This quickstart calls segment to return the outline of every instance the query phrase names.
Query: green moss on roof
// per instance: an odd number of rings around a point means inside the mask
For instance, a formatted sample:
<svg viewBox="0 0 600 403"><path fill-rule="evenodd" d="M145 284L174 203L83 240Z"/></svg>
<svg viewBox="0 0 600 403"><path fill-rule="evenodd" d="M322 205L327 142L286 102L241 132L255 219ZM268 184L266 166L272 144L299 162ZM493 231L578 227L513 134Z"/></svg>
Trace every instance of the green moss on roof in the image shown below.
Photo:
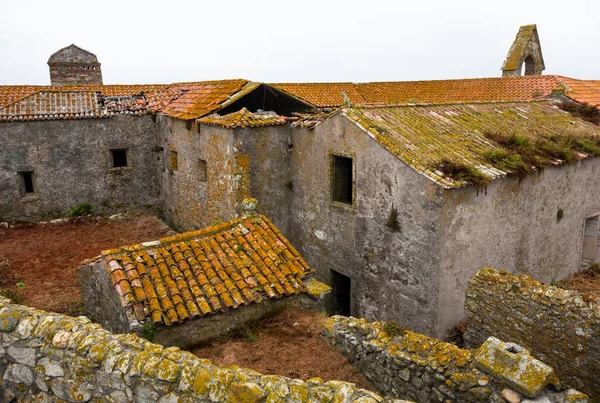
<svg viewBox="0 0 600 403"><path fill-rule="evenodd" d="M419 106L373 107L343 109L342 113L389 151L412 168L445 188L461 187L468 184L485 185L486 181L477 175L471 175L474 168L489 181L510 174L524 174L552 164L556 165L598 154L600 142L600 127L589 123L562 110L550 101L534 102L462 104ZM461 174L444 169L444 161L449 161L459 166L466 167Z"/></svg>

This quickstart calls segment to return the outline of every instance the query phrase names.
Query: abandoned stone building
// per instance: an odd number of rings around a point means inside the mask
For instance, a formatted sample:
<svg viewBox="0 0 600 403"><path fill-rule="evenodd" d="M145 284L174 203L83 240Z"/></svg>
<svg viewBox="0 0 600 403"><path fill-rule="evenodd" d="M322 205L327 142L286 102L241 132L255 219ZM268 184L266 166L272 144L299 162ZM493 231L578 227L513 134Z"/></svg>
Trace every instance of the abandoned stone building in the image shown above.
<svg viewBox="0 0 600 403"><path fill-rule="evenodd" d="M563 278L596 259L600 203L595 196L600 190L597 140L600 130L577 106L600 104L600 82L540 74L545 67L535 25L521 28L502 68L502 77L428 81L355 83L258 83L240 79L160 85L102 85L96 57L82 57L94 74L63 76L49 86L0 86L0 220L34 220L65 213L69 207L87 200L102 214L122 208L146 208L157 212L178 230L190 231L229 221L243 214L242 201L250 196L258 200L258 212L269 218L316 272L314 277L333 286L331 309L337 313L402 322L411 329L438 336L464 317L463 305L466 282L478 269L488 266L529 273L544 282ZM59 52L61 64L81 55L79 48Z"/></svg>
<svg viewBox="0 0 600 403"><path fill-rule="evenodd" d="M309 277L314 271L268 218L248 212L246 216L218 225L150 242L103 251L102 258L78 268L79 276L83 291L86 311L92 320L117 333L143 332L144 326L150 323L156 326L154 341L166 345L175 345L183 348L192 346L212 337L216 337L291 304L314 309L323 309L323 298L331 289ZM255 206L253 199L247 199L249 205Z"/></svg>

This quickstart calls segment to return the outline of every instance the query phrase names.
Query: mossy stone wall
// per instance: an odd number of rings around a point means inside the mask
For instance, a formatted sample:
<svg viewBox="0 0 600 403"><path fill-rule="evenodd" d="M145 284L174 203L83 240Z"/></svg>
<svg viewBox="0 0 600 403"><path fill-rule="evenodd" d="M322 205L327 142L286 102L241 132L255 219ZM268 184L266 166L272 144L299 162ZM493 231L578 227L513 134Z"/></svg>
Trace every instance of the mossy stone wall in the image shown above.
<svg viewBox="0 0 600 403"><path fill-rule="evenodd" d="M526 275L515 276L503 271L499 271L489 268L484 268L478 272L469 283L466 292L465 310L468 318L468 328L465 339L470 347L478 347L490 336L517 343L530 350L532 354L554 368L562 382L590 394L594 402L600 401L600 308L600 301L596 298L579 293L541 284Z"/></svg>
<svg viewBox="0 0 600 403"><path fill-rule="evenodd" d="M115 335L82 317L75 318L46 312L23 306L11 304L7 299L0 297L0 401L73 402L212 402L329 402L384 403L393 401L366 390L358 389L352 384L339 381L324 382L319 379L305 381L273 375L263 375L252 370L235 367L221 368L176 347L167 348L151 343L132 334Z"/></svg>

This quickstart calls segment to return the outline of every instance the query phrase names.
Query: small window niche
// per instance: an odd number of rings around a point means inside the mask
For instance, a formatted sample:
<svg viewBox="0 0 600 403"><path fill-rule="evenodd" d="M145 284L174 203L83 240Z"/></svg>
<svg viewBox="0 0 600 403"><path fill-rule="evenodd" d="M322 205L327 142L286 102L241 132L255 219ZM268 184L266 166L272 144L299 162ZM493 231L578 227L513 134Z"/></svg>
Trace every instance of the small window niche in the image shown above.
<svg viewBox="0 0 600 403"><path fill-rule="evenodd" d="M128 165L127 153L127 149L111 149L112 164L112 168L116 168L127 167Z"/></svg>
<svg viewBox="0 0 600 403"><path fill-rule="evenodd" d="M200 182L207 182L207 164L205 160L199 158L198 163L198 170L199 172L198 177Z"/></svg>
<svg viewBox="0 0 600 403"><path fill-rule="evenodd" d="M177 151L173 150L171 150L170 153L169 166L171 171L176 171L178 168L178 155Z"/></svg>
<svg viewBox="0 0 600 403"><path fill-rule="evenodd" d="M331 193L332 201L352 206L353 202L354 185L353 184L353 159L349 157L337 155L331 155Z"/></svg>
<svg viewBox="0 0 600 403"><path fill-rule="evenodd" d="M33 171L22 171L24 172L19 172L19 174L21 181L21 190L22 194L26 195L35 193L34 183L33 176Z"/></svg>

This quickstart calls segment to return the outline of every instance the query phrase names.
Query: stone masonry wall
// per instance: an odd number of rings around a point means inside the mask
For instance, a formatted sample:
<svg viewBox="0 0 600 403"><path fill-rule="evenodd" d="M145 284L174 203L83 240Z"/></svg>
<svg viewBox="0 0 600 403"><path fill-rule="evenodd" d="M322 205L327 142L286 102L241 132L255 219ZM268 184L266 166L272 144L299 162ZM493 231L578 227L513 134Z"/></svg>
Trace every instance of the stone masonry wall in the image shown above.
<svg viewBox="0 0 600 403"><path fill-rule="evenodd" d="M357 319L352 317L334 316L326 324L322 334L358 369L363 373L379 392L387 396L411 399L421 403L440 402L492 402L521 401L521 396L512 389L513 385L494 373L493 376L480 370L479 352L472 352L448 343L406 330L392 338L386 331L386 325L382 322L368 322L364 319ZM535 394L536 402L586 402L587 396L574 390L558 392L546 388ZM525 371L513 379L520 377L527 382L536 379ZM515 400L505 400L504 396L512 396ZM540 385L548 384L543 381ZM529 360L536 360L529 356Z"/></svg>
<svg viewBox="0 0 600 403"><path fill-rule="evenodd" d="M465 309L468 320L468 328L465 338L470 347L478 346L490 335L517 343L530 350L543 361L554 367L561 380L571 386L591 394L593 401L600 401L600 317L600 301L594 297L545 285L533 280L527 275L516 276L489 268L485 268L478 272L469 283L466 293Z"/></svg>
<svg viewBox="0 0 600 403"><path fill-rule="evenodd" d="M393 402L369 391L355 388L353 384L339 381L324 382L316 378L305 382L274 375L263 375L252 370L235 367L223 368L212 365L208 360L198 358L190 353L174 347L167 348L151 343L132 334L115 335L92 323L85 317L74 318L58 314L49 313L23 306L11 304L7 299L0 297L0 400L7 402L53 402L56 398L69 402L106 401L119 402L245 402L337 402L376 403Z"/></svg>
<svg viewBox="0 0 600 403"><path fill-rule="evenodd" d="M157 130L151 116L120 115L109 118L99 119L12 122L0 122L0 221L27 220L34 221L50 217L66 215L70 207L82 202L90 202L96 213L111 214L120 209L139 208L157 209L161 204L156 148ZM112 167L111 149L127 149L127 167ZM24 193L20 172L33 172L34 193Z"/></svg>

